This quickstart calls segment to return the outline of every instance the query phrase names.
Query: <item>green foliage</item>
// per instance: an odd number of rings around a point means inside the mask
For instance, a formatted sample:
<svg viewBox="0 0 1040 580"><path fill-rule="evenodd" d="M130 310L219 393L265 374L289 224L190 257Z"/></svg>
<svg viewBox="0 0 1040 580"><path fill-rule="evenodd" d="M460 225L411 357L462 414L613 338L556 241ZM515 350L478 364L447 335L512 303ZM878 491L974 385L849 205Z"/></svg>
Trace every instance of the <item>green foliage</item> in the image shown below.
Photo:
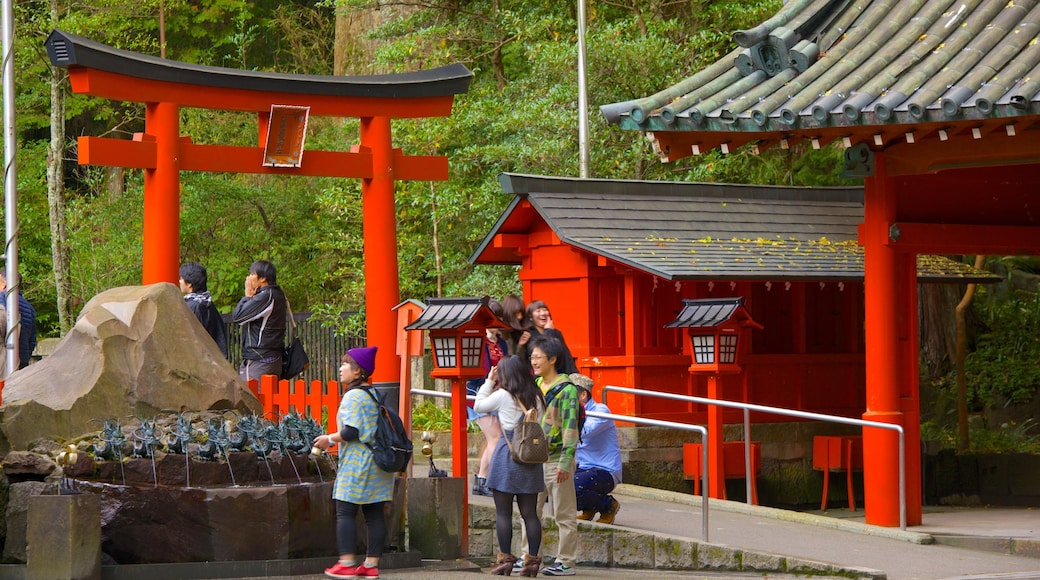
<svg viewBox="0 0 1040 580"><path fill-rule="evenodd" d="M421 431L451 431L451 416L450 409L436 405L433 401L427 400L412 407L412 423L413 433Z"/></svg>
<svg viewBox="0 0 1040 580"><path fill-rule="evenodd" d="M970 442L969 453L992 453L997 454L1020 453L1040 453L1040 429L1035 419L1030 418L1020 422L1009 421L995 428L987 427L982 420L969 421L969 432ZM943 449L957 449L957 433L956 422L929 420L921 424L921 438L925 441L937 441Z"/></svg>
<svg viewBox="0 0 1040 580"><path fill-rule="evenodd" d="M450 118L394 121L394 145L413 155L445 155L450 161L449 181L397 183L397 231L401 297L421 299L441 295L504 295L521 291L514 266L474 266L468 261L512 197L502 195L496 177L502 172L578 175L577 21L574 6L537 0L422 1L378 2L380 24L361 33L377 44L373 59L354 73L411 71L461 61L476 73L469 92L458 96ZM279 281L298 310L311 310L340 332L356 331L360 318L342 319L339 312L362 310L365 297L361 180L183 173L181 177L181 259L202 261L209 270L211 291L220 311L229 312L242 293L242 281L251 260L268 258L279 268ZM731 31L755 25L781 6L780 0L740 2L651 0L630 5L590 2L587 13L588 81L592 176L601 177L814 184L831 183L840 166L832 152L797 149L758 157L743 152L724 158L708 155L675 164L660 164L641 135L607 126L597 106L653 93L732 50ZM323 1L165 0L166 48L168 58L210 65L294 73L327 74L331 71L335 11L361 11L377 7L375 0ZM119 174L72 165L68 185L73 291L79 304L106 288L140 282L143 179L139 170ZM43 168L49 107L48 62L40 47L52 24L44 3L19 3L19 22L26 53L20 55L19 121L34 144L24 148L34 169L34 203L22 211L39 238L23 245L24 265L41 286L27 289L36 302L53 302L53 290L44 290L50 269ZM61 28L116 47L159 55L158 1L99 0L86 9L75 3L61 3ZM69 134L124 136L143 129L142 106L69 95ZM186 109L181 112L181 132L197 143L255 146L258 138L253 114ZM343 151L359 142L358 120L311 118L307 148Z"/></svg>
<svg viewBox="0 0 1040 580"><path fill-rule="evenodd" d="M1027 298L1012 295L1004 299L990 300L981 299L976 302L976 307L987 328L978 334L975 349L967 358L965 367L968 381L978 403L983 404L1000 396L1013 403L1023 403L1032 400L1040 386L1040 367L1037 363L1040 358L1040 293Z"/></svg>

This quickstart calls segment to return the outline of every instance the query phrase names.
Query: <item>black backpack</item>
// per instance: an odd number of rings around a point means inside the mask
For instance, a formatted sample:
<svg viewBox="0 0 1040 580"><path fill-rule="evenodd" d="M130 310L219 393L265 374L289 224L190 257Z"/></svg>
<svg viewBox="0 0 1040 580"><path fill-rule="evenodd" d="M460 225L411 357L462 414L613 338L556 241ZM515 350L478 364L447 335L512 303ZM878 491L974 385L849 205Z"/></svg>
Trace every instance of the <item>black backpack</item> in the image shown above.
<svg viewBox="0 0 1040 580"><path fill-rule="evenodd" d="M562 391L567 385L574 385L569 381L564 381L557 384L548 391L545 396L546 406L548 407L551 403ZM578 402L578 421L579 445L582 441L582 432L587 418L585 406Z"/></svg>
<svg viewBox="0 0 1040 580"><path fill-rule="evenodd" d="M378 409L377 425L373 443L367 445L372 452L374 461L382 470L393 473L398 473L404 471L411 460L413 452L413 445L407 434L402 421L398 414L392 409L385 406L367 387L365 391L377 405Z"/></svg>

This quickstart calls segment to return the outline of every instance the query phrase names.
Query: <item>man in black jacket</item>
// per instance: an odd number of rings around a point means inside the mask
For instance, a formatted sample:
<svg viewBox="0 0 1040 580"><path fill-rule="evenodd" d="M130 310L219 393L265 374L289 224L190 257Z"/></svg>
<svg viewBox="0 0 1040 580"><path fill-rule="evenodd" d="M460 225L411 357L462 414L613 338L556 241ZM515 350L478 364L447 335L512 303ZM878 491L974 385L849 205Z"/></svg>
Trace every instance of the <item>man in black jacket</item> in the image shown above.
<svg viewBox="0 0 1040 580"><path fill-rule="evenodd" d="M277 284L275 267L269 261L259 260L251 264L249 274L245 280L245 295L237 304L232 314L232 322L242 325L242 363L239 370L243 380L258 379L264 374L281 375L286 325L287 302L284 293Z"/></svg>
<svg viewBox="0 0 1040 580"><path fill-rule="evenodd" d="M224 357L227 358L229 348L226 328L219 312L213 303L207 285L208 278L206 268L198 262L187 262L180 266L180 275L179 284L187 305L220 349Z"/></svg>

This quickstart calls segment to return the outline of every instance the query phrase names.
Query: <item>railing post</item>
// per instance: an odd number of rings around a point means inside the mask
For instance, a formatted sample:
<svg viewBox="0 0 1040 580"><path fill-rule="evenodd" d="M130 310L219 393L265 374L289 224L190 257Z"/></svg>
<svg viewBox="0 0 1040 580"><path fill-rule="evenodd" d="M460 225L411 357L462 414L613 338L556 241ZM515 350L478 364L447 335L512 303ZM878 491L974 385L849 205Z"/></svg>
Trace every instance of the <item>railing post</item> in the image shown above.
<svg viewBox="0 0 1040 580"><path fill-rule="evenodd" d="M863 427L871 427L896 431L898 436L898 480L900 511L900 529L905 530L907 521L906 514L905 438L904 428L899 424L848 418L844 417L754 404L659 392L608 385L603 388L604 403L607 392L630 393L636 395L647 396L727 407L814 420L826 421ZM747 463L750 454L750 447L745 450ZM633 423L631 419L623 419Z"/></svg>

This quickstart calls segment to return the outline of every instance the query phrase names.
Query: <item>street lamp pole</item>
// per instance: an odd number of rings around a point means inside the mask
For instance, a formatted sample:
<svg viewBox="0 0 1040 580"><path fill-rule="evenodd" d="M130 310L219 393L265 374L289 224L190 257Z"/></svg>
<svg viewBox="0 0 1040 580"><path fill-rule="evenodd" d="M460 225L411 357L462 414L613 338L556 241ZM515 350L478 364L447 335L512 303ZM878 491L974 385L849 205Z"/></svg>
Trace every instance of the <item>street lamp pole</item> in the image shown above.
<svg viewBox="0 0 1040 580"><path fill-rule="evenodd" d="M20 280L18 270L17 236L18 230L17 203L16 155L17 145L15 116L14 61L14 29L13 0L3 0L2 6L3 84L4 166L5 218L6 243L5 248L8 287L6 296L7 326L2 331L6 348L3 360L9 374L17 369L18 343L20 319L18 308L18 300Z"/></svg>

